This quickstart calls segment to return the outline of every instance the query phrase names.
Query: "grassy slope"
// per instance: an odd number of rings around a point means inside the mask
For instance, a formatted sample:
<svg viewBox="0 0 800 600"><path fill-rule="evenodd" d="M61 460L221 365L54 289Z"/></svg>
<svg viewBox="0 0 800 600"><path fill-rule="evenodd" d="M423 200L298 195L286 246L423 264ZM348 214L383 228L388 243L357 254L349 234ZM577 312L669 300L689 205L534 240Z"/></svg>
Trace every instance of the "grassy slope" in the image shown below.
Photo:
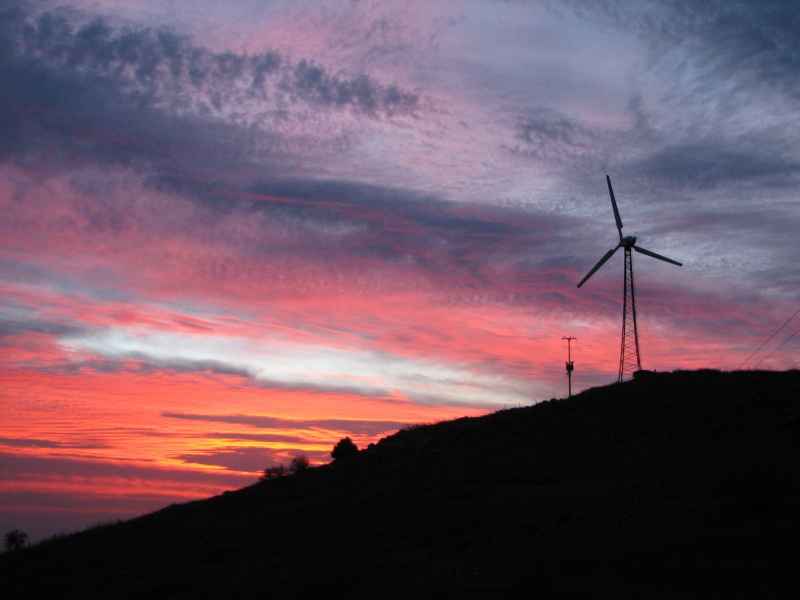
<svg viewBox="0 0 800 600"><path fill-rule="evenodd" d="M172 507L122 524L98 528L0 557L0 585L7 597L216 598L260 596L278 598L497 598L536 594L545 598L624 598L791 597L800 582L794 572L800 551L800 372L700 372L657 374L628 383L589 390L571 399L503 411L481 418L455 420L399 432L352 459L202 501Z"/></svg>

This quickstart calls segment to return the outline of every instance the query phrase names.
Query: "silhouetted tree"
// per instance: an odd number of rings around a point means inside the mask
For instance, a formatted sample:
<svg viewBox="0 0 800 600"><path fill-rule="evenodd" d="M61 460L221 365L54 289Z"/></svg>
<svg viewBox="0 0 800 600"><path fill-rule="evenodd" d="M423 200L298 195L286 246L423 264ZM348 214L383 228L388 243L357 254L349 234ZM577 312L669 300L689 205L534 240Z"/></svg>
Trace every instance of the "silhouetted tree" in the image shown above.
<svg viewBox="0 0 800 600"><path fill-rule="evenodd" d="M288 469L285 465L281 464L266 468L260 478L262 482L280 478L290 475L300 473L309 467L310 463L309 459L304 455L296 455L291 459Z"/></svg>
<svg viewBox="0 0 800 600"><path fill-rule="evenodd" d="M338 442L334 447L331 453L332 458L336 460L350 458L358 453L358 448L354 442L349 437L345 437Z"/></svg>
<svg viewBox="0 0 800 600"><path fill-rule="evenodd" d="M6 533L4 543L5 549L10 551L19 550L27 544L28 537L26 533L15 529Z"/></svg>
<svg viewBox="0 0 800 600"><path fill-rule="evenodd" d="M261 481L267 481L279 478L288 475L288 471L283 464L280 464L275 466L269 467L265 469L263 474L260 478Z"/></svg>
<svg viewBox="0 0 800 600"><path fill-rule="evenodd" d="M309 467L309 460L306 456L302 455L298 455L293 457L290 463L289 469L290 473L295 474L299 473L305 470Z"/></svg>

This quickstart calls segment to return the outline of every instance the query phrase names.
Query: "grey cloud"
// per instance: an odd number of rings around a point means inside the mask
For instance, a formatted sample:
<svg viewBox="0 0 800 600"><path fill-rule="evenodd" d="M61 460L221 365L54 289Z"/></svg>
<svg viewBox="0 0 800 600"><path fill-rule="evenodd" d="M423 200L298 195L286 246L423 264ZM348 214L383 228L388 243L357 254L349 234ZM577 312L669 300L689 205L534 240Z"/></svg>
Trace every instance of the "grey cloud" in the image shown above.
<svg viewBox="0 0 800 600"><path fill-rule="evenodd" d="M190 371L209 371L224 374L237 374L248 378L251 384L262 389L289 391L307 391L325 394L339 394L360 396L371 398L389 396L389 389L372 386L342 385L323 383L314 383L304 379L292 380L265 379L247 369L222 364L210 361L191 362L187 360L183 369ZM175 369L175 363L169 365L159 364L157 368L161 369L165 367Z"/></svg>
<svg viewBox="0 0 800 600"><path fill-rule="evenodd" d="M600 130L551 111L535 111L517 121L514 137L521 143L512 149L513 153L559 164L567 164L573 172L595 173L611 167L618 173L640 178L654 184L690 185L699 189L713 188L719 185L758 180L763 184L787 188L795 186L800 172L800 162L792 159L786 143L768 131L757 131L737 134L720 131L713 135L683 135L671 142L668 135L659 133L650 121L651 116L643 108L638 97L631 100L628 108L634 118L632 127L624 130ZM626 146L637 148L644 158L626 158L624 152Z"/></svg>
<svg viewBox="0 0 800 600"><path fill-rule="evenodd" d="M600 137L599 132L577 120L549 111L537 110L519 119L516 125L516 138L525 144L523 153L532 155L538 158L547 159L551 155L573 155L585 153Z"/></svg>
<svg viewBox="0 0 800 600"><path fill-rule="evenodd" d="M535 215L510 207L467 206L430 197L423 197L408 191L334 181L314 182L292 180L259 182L247 191L266 197L297 198L303 201L266 203L253 209L269 211L270 215L288 220L300 220L308 225L323 223L342 226L342 233L337 234L335 247L329 247L320 233L319 246L336 254L350 253L361 256L369 255L385 260L413 261L433 273L439 274L460 264L489 261L496 257L530 253L531 247L557 236L562 227L557 216ZM308 231L305 239L314 239L314 232Z"/></svg>
<svg viewBox="0 0 800 600"><path fill-rule="evenodd" d="M583 138L576 136L573 122L537 123L521 132L535 134L526 147L533 148L539 139L572 149L571 141L577 139L575 156L604 155L607 165L654 183L673 182L704 189L749 180L765 185L784 187L795 185L798 163L791 158L795 142L780 120L790 119L800 100L800 16L795 3L778 0L757 3L739 0L712 0L708 2L688 2L677 0L622 3L605 0L563 0L568 5L591 20L638 36L646 52L642 67L632 82L635 87L628 108L633 125L617 132L600 132L595 140L589 131ZM599 139L612 140L601 148Z"/></svg>
<svg viewBox="0 0 800 600"><path fill-rule="evenodd" d="M235 204L247 214L255 236L251 239L238 236L236 244L258 254L268 254L274 260L286 259L306 265L291 272L296 291L307 278L309 286L336 286L335 279L363 269L367 258L373 267L392 264L414 276L407 281L390 281L383 278L352 278L348 285L421 285L462 296L465 288L471 288L470 297L495 298L522 303L525 299L507 290L521 286L523 272L539 248L555 244L574 224L570 218L554 214L540 215L512 206L466 205L423 196L404 190L338 181L317 181L282 178L259 181L239 191L210 189L188 179L161 182L193 198L201 198L216 211L230 211ZM219 235L219 222L209 229L197 222L192 231L214 238ZM323 277L313 266L335 264L335 271L326 269ZM269 236L273 229L282 233L279 237Z"/></svg>
<svg viewBox="0 0 800 600"><path fill-rule="evenodd" d="M243 367L239 367L233 364L214 360L198 360L194 361L184 360L175 360L163 361L155 360L148 356L137 353L131 357L146 361L147 366L146 369L156 373L165 370L176 372L208 372L223 375L231 375L243 377L249 379L253 377L252 373L247 369Z"/></svg>
<svg viewBox="0 0 800 600"><path fill-rule="evenodd" d="M408 424L394 421L346 420L337 419L305 420L299 421L270 417L243 415L208 415L172 412L165 412L160 415L169 418L215 422L243 425L260 428L301 428L308 429L313 428L348 431L360 435L376 435L388 431L399 429ZM227 434L219 434L227 438ZM237 438L243 434L236 434Z"/></svg>
<svg viewBox="0 0 800 600"><path fill-rule="evenodd" d="M92 449L107 448L107 445L99 444L66 444L58 441L29 438L14 438L0 437L0 445L10 446L20 448L39 448L62 449Z"/></svg>
<svg viewBox="0 0 800 600"><path fill-rule="evenodd" d="M41 333L56 336L62 336L77 333L78 329L70 325L37 319L17 320L5 318L0 321L0 346L4 343L3 338L11 337L26 333Z"/></svg>
<svg viewBox="0 0 800 600"><path fill-rule="evenodd" d="M456 239L466 236L476 236L487 240L493 237L500 239L522 235L529 230L519 219L520 215L512 209L471 207L430 197L420 196L410 191L337 181L274 180L260 182L250 187L249 192L270 197L303 199L297 202L278 202L270 207L270 212L308 219L312 222L345 223L358 223L380 229L380 235L391 239L394 230L401 236L413 237L415 244L427 245L424 239L447 238ZM353 235L363 235L362 231Z"/></svg>
<svg viewBox="0 0 800 600"><path fill-rule="evenodd" d="M733 142L722 139L710 140L665 146L639 161L629 163L623 170L627 174L644 177L651 180L677 185L689 184L700 189L712 188L720 184L734 184L744 181L760 180L762 186L766 184L788 188L796 186L800 172L800 163L785 156L770 157L764 150L756 147L757 143Z"/></svg>
<svg viewBox="0 0 800 600"><path fill-rule="evenodd" d="M130 102L139 108L166 108L179 113L223 116L243 124L260 124L263 114L280 112L287 102L301 101L318 106L346 108L375 117L413 112L417 107L417 95L380 82L365 73L352 77L330 74L324 67L305 60L294 63L273 50L245 56L228 52L218 53L192 44L189 39L166 30L114 28L101 17L88 22L77 13L58 10L46 12L35 18L27 16L17 8L0 13L0 27L6 41L1 56L5 62L24 62L28 68L54 69L95 82L100 79L125 95Z"/></svg>
<svg viewBox="0 0 800 600"><path fill-rule="evenodd" d="M243 441L251 442L253 441L265 444L275 443L286 444L302 444L306 442L306 439L301 437L287 434L285 435L279 433L273 434L249 434L236 432L236 433L212 433L203 434L202 438L208 438L225 440L231 443Z"/></svg>
<svg viewBox="0 0 800 600"><path fill-rule="evenodd" d="M335 124L312 138L305 131L309 117L327 124L329 113L346 111L355 118L384 119L416 111L417 96L364 74L352 77L330 74L324 67L305 60L290 61L274 50L250 55L215 52L192 44L188 39L166 30L114 28L102 18L89 21L73 11L53 10L34 17L18 8L0 10L0 81L14 84L0 86L0 158L34 170L84 168L87 164L122 165L142 174L153 185L186 185L189 181L207 189L210 178L218 186L286 172L303 173L317 168L299 157L321 156L348 147L346 130Z"/></svg>
<svg viewBox="0 0 800 600"><path fill-rule="evenodd" d="M33 479L40 477L68 477L75 473L83 477L111 477L132 480L142 478L153 481L179 481L195 482L199 480L210 484L235 486L241 483L241 479L229 473L219 472L207 472L199 473L189 469L185 470L175 469L166 470L158 466L150 466L125 462L105 462L94 457L90 460L84 458L58 457L37 457L0 453L0 464L14 464L14 469L5 471L4 476L10 481Z"/></svg>
<svg viewBox="0 0 800 600"><path fill-rule="evenodd" d="M534 108L517 115L512 130L513 140L504 146L505 150L513 155L528 158L546 164L557 170L568 170L570 179L596 177L598 172L602 173L622 148L648 138L652 133L641 131L641 123L636 123L634 127L616 130L589 124L579 118L549 109Z"/></svg>
<svg viewBox="0 0 800 600"><path fill-rule="evenodd" d="M220 123L167 115L162 111L138 107L135 98L112 85L109 81L78 74L69 75L57 74L51 70L18 62L0 63L0 80L14 81L14 85L0 87L0 106L5 118L0 119L0 157L12 158L24 166L45 155L52 166L79 164L87 158L98 164L119 164L143 171L194 175L222 164L249 164L247 157L256 141L255 132Z"/></svg>
<svg viewBox="0 0 800 600"><path fill-rule="evenodd" d="M273 175L292 160L292 151L283 145L286 136L242 127L233 116L227 123L203 118L204 112L247 106L249 98L266 102L301 101L334 109L344 107L377 117L413 111L416 104L414 95L366 76L348 78L328 73L325 68L308 61L291 62L273 51L251 56L218 53L194 46L186 39L166 31L114 29L103 19L80 24L80 16L62 11L47 12L35 19L12 9L0 17L8 43L0 67L0 76L17 84L0 92L0 104L8 118L0 121L0 154L24 162L47 152L50 164L92 161L120 163L147 173L149 182L200 199L216 211L228 210L234 203L224 192L241 188L241 181L253 181L256 159L262 183L245 185L245 191L320 202L253 203L253 208L272 220L302 222L320 244L308 246L305 252L343 251L311 228L318 223L357 225L347 237L346 253L398 261L413 260L437 277L456 264L468 269L476 256L494 256L512 246L521 250L535 239L529 231L545 229L511 210L467 211L451 204L398 191L334 182L304 183L299 180L275 181ZM205 108L195 103L198 96L204 98ZM226 98L234 89L239 96Z"/></svg>
<svg viewBox="0 0 800 600"><path fill-rule="evenodd" d="M653 44L655 52L668 52L677 46L686 48L699 65L714 72L717 77L738 79L743 83L761 82L771 87L776 87L800 101L800 40L797 33L800 29L800 16L795 1L775 0L755 3L744 0L717 0L706 2L686 2L675 0L671 2L651 2L645 10L644 18L623 18L626 26L636 28L645 40Z"/></svg>
<svg viewBox="0 0 800 600"><path fill-rule="evenodd" d="M92 369L98 372L112 373L133 371L144 374L166 371L180 373L211 373L221 375L233 375L247 379L250 385L268 390L299 391L352 395L373 398L390 396L390 389L372 386L343 385L316 383L302 379L296 380L265 379L252 369L229 362L214 360L162 359L142 352L134 351L118 355L113 358L91 358L80 364L71 362L48 366L44 370L55 372L71 372L83 369ZM129 359L134 359L135 365L130 364Z"/></svg>
<svg viewBox="0 0 800 600"><path fill-rule="evenodd" d="M367 114L373 114L379 111L391 117L394 113L409 113L417 107L418 95L403 91L394 85L386 87L379 84L367 75L361 75L353 79L342 78L328 74L325 69L302 59L293 69L291 78L283 80L282 86L292 95L298 94L315 103L327 106L353 106Z"/></svg>
<svg viewBox="0 0 800 600"><path fill-rule="evenodd" d="M580 13L605 23L637 34L650 48L652 61L656 61L677 51L685 54L690 63L713 70L717 76L744 77L752 81L758 80L778 87L795 98L800 98L800 80L796 77L800 70L799 42L797 32L800 28L800 15L793 0L766 0L758 3L747 0L709 0L702 2L688 2L684 0L653 0L638 2L621 3L614 0L563 0L557 4L571 5Z"/></svg>
<svg viewBox="0 0 800 600"><path fill-rule="evenodd" d="M90 496L84 493L66 493L62 491L51 493L43 491L4 491L0 492L0 505L17 507L19 506L34 510L32 524L39 525L42 520L57 514L54 525L62 533L81 530L90 523L86 523L77 528L66 526L71 520L77 520L75 515L96 513L100 511L107 511L111 521L132 516L131 512L141 514L159 509L177 499L173 496L168 496L155 493L126 494L124 508L120 506L119 498L100 495ZM75 476L86 477L85 471L75 470ZM93 518L92 525L104 520Z"/></svg>
<svg viewBox="0 0 800 600"><path fill-rule="evenodd" d="M217 466L223 467L229 471L251 473L257 473L269 466L278 462L276 452L263 448L228 448L195 454L189 454L177 455L173 457L189 463Z"/></svg>

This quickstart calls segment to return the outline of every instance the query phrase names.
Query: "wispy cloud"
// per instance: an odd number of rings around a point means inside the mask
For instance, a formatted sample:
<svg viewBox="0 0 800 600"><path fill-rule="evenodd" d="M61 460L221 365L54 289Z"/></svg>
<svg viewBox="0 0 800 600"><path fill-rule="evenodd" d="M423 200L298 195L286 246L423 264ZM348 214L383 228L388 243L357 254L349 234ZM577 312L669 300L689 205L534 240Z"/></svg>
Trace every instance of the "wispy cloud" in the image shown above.
<svg viewBox="0 0 800 600"><path fill-rule="evenodd" d="M399 429L408 424L403 422L389 421L327 419L307 420L292 420L270 417L247 415L210 415L188 414L166 412L161 416L173 418L246 425L252 427L275 429L293 429L322 428L336 430L346 430L359 433L363 435L375 435L386 431Z"/></svg>

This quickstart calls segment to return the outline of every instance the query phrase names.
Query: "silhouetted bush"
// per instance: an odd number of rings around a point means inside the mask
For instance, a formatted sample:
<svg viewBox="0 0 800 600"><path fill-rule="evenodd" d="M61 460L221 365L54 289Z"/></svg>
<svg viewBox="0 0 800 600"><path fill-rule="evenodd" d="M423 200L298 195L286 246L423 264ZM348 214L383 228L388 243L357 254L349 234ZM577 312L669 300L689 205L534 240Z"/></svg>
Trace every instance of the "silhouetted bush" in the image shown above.
<svg viewBox="0 0 800 600"><path fill-rule="evenodd" d="M27 544L28 537L26 533L15 529L6 533L4 543L5 549L11 551L19 550Z"/></svg>
<svg viewBox="0 0 800 600"><path fill-rule="evenodd" d="M291 474L296 474L301 472L305 470L309 467L309 460L306 456L302 455L298 455L293 457L290 463L289 470Z"/></svg>
<svg viewBox="0 0 800 600"><path fill-rule="evenodd" d="M332 458L336 460L350 458L356 455L359 451L356 445L349 437L345 437L338 442L334 447L331 453Z"/></svg>
<svg viewBox="0 0 800 600"><path fill-rule="evenodd" d="M283 477L289 474L289 472L283 464L280 464L275 466L269 467L265 469L263 474L260 478L261 481L267 481Z"/></svg>
<svg viewBox="0 0 800 600"><path fill-rule="evenodd" d="M303 455L297 455L292 458L288 468L282 464L266 468L260 478L262 482L268 481L299 473L307 469L310 465L309 459Z"/></svg>

